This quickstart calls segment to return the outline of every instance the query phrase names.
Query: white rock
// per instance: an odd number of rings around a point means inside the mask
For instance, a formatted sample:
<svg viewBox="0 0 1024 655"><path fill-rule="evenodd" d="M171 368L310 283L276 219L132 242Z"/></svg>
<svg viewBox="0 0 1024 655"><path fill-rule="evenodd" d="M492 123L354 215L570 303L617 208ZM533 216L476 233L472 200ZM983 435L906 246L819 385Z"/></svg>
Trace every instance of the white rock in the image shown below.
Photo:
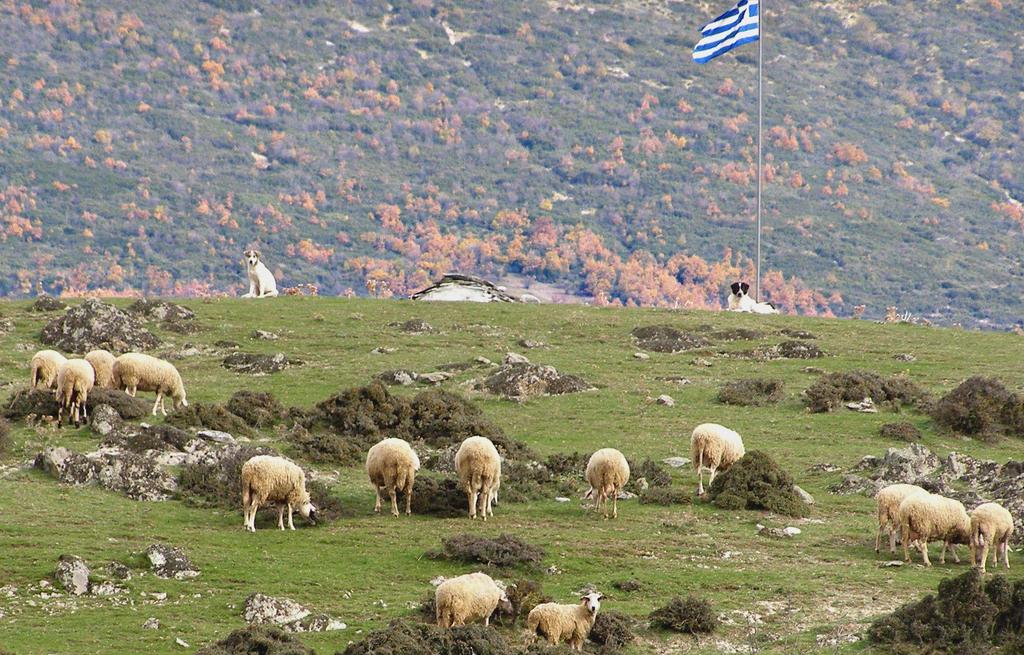
<svg viewBox="0 0 1024 655"><path fill-rule="evenodd" d="M505 356L503 360L504 364L528 364L530 363L528 358L518 353L508 352Z"/></svg>
<svg viewBox="0 0 1024 655"><path fill-rule="evenodd" d="M804 503L810 505L814 505L815 503L813 496L797 485L793 485L793 489Z"/></svg>
<svg viewBox="0 0 1024 655"><path fill-rule="evenodd" d="M670 396L664 394L659 396L656 400L657 404L664 405L670 407L674 407L675 403L674 399Z"/></svg>
<svg viewBox="0 0 1024 655"><path fill-rule="evenodd" d="M634 353L633 357L639 360L648 360L650 359L650 355L646 353L642 352L637 352L635 353Z"/></svg>
<svg viewBox="0 0 1024 655"><path fill-rule="evenodd" d="M158 619L154 617L151 617L146 620L142 626L143 629L159 629L160 623Z"/></svg>
<svg viewBox="0 0 1024 655"><path fill-rule="evenodd" d="M676 456L674 457L670 457L663 460L663 464L664 463L673 468L681 468L687 465L692 461L686 457Z"/></svg>
<svg viewBox="0 0 1024 655"><path fill-rule="evenodd" d="M176 644L184 648L190 648L190 645L186 642L180 638L176 638L175 641Z"/></svg>
<svg viewBox="0 0 1024 655"><path fill-rule="evenodd" d="M789 536L794 536L802 533L799 528L789 526L783 529L783 533Z"/></svg>
<svg viewBox="0 0 1024 655"><path fill-rule="evenodd" d="M561 503L570 502L571 498L564 497L558 496L560 497L555 497L554 501Z"/></svg>

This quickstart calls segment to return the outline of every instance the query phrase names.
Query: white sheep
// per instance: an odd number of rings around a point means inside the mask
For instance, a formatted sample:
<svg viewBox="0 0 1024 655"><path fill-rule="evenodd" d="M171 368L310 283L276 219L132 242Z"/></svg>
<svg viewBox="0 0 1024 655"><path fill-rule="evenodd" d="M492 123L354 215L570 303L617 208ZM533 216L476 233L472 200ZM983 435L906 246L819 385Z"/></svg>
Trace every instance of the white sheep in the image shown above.
<svg viewBox="0 0 1024 655"><path fill-rule="evenodd" d="M446 628L463 626L469 623L483 619L485 626L489 626L489 618L500 604L505 611L511 611L511 604L504 590L489 576L481 572L475 572L446 580L437 587L435 594L436 619L438 626Z"/></svg>
<svg viewBox="0 0 1024 655"><path fill-rule="evenodd" d="M374 511L379 513L381 508L381 490L385 489L390 497L393 516L399 516L397 501L397 491L403 491L405 498L406 514L411 514L411 503L415 474L420 469L420 460L407 441L396 438L387 438L376 444L368 451L366 465L368 475L376 490L376 502Z"/></svg>
<svg viewBox="0 0 1024 655"><path fill-rule="evenodd" d="M877 554L880 550L881 534L886 530L889 537L889 545L890 553L896 553L896 536L899 530L898 511L899 506L905 498L914 493L928 493L924 489L916 485L906 484L892 484L881 489L876 495L878 530L876 536L875 550Z"/></svg>
<svg viewBox="0 0 1024 655"><path fill-rule="evenodd" d="M956 563L960 563L956 550L956 544L969 544L970 520L962 503L956 500L928 493L907 496L899 506L897 515L901 529L905 562L910 562L909 545L916 541L926 567L931 565L928 555L928 542L934 540L943 540L943 546L939 562L944 564L945 552L951 546Z"/></svg>
<svg viewBox="0 0 1024 655"><path fill-rule="evenodd" d="M157 396L151 414L156 415L158 407L163 415L167 414L164 404L164 398L166 394L173 398L175 409L188 406L186 395L181 376L174 365L164 360L141 353L126 353L116 358L112 370L112 383L115 388L124 390L134 398L138 390L156 392Z"/></svg>
<svg viewBox="0 0 1024 655"><path fill-rule="evenodd" d="M91 351L85 355L84 359L91 364L95 372L95 387L108 389L113 388L113 369L115 358L109 351L99 349Z"/></svg>
<svg viewBox="0 0 1024 655"><path fill-rule="evenodd" d="M247 460L241 469L242 497L245 529L255 533L255 516L260 506L269 503L276 503L278 507L278 527L284 531L283 515L286 507L288 514L288 528L294 531L293 512L296 508L302 516L315 525L317 518L316 510L305 487L305 473L299 466L281 457L264 455L258 455Z"/></svg>
<svg viewBox="0 0 1024 655"><path fill-rule="evenodd" d="M45 389L55 389L56 385L58 369L67 361L67 358L59 352L52 350L41 350L34 355L31 360L31 388L34 389L41 387Z"/></svg>
<svg viewBox="0 0 1024 655"><path fill-rule="evenodd" d="M1009 542L1014 530L1013 518L1009 511L997 503L984 503L973 510L970 515L970 549L972 566L980 566L981 572L985 574L989 548L994 545L993 558L993 565L998 566L1000 551L1002 554L1005 566L1009 568L1008 554L1009 550Z"/></svg>
<svg viewBox="0 0 1024 655"><path fill-rule="evenodd" d="M691 460L698 477L698 495L703 495L702 471L705 467L710 470L709 487L719 471L725 472L737 461L744 456L745 451L742 439L738 433L721 425L712 423L705 423L699 425L693 430L690 441Z"/></svg>
<svg viewBox="0 0 1024 655"><path fill-rule="evenodd" d="M603 595L597 592L592 592L582 596L579 604L542 603L531 609L527 619L527 628L534 642L537 636L544 636L550 645L556 645L564 639L571 648L580 652L594 624Z"/></svg>
<svg viewBox="0 0 1024 655"><path fill-rule="evenodd" d="M501 469L501 459L496 447L489 439L481 436L473 436L464 440L457 451L454 462L462 488L466 491L470 517L476 519L478 511L477 507L479 503L479 512L485 522L489 515L493 517L492 502L497 494L497 490L500 485Z"/></svg>
<svg viewBox="0 0 1024 655"><path fill-rule="evenodd" d="M87 417L86 406L88 394L94 386L95 374L91 365L85 359L71 359L63 363L58 370L55 395L58 402L58 426L62 424L63 413L67 410L69 418L73 418L76 426Z"/></svg>
<svg viewBox="0 0 1024 655"><path fill-rule="evenodd" d="M604 448L595 452L589 459L585 474L586 479L591 488L584 497L595 499L594 511L599 511L603 505L605 518L608 518L607 507L609 496L612 500L612 518L617 518L617 497L629 479L630 473L628 462L621 452L613 448Z"/></svg>

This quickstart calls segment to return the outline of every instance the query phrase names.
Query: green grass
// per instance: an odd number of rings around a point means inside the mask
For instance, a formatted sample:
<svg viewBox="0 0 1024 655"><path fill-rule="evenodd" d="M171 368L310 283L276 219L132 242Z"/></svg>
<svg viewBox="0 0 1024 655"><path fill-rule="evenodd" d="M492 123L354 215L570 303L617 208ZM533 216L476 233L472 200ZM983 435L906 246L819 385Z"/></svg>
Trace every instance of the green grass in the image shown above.
<svg viewBox="0 0 1024 655"><path fill-rule="evenodd" d="M939 580L966 571L966 564L880 568L873 547L873 501L867 497L831 497L825 488L843 474L809 473L808 466L828 461L847 469L862 457L895 445L878 436L878 425L898 418L890 412L807 414L799 394L816 377L801 370L809 364L831 371L865 368L885 374L903 371L932 392L944 392L972 374L994 375L1018 389L1024 370L1016 335L788 317L763 317L642 309L456 304L285 297L258 304L236 300L186 301L206 330L188 337L159 332L172 345L237 340L245 351L283 352L308 364L266 377L240 376L220 367L221 355L205 355L177 361L192 400L223 402L238 388L272 392L287 405L307 406L386 369L403 367L422 372L481 355L497 361L523 337L543 342L549 347L524 352L534 361L585 377L597 391L514 403L478 395L463 384L481 371L466 371L445 387L473 395L488 417L544 454L616 446L632 459L688 455L688 434L697 422L716 421L739 430L748 448L767 450L819 501L807 522L768 518L760 512L724 512L702 502L669 508L622 502L619 520L607 522L581 511L578 502L503 503L487 525L461 519L373 516L373 492L361 467L340 468L334 489L347 515L331 525L282 534L265 519L255 535L242 531L240 511L192 509L180 502L140 503L94 487L63 488L42 473L19 467L47 444L88 450L99 442L87 429L60 431L16 423L14 450L1 455L0 584L19 588L14 599L0 595L0 646L22 655L49 653L181 653L176 636L197 648L242 625L241 603L253 591L285 596L346 621L348 630L300 637L320 653L330 653L405 614L426 594L431 578L474 568L424 557L444 536L463 530L492 535L508 531L547 549L544 566L558 566L561 576L526 570L499 576L538 578L555 598L567 602L582 586L593 583L611 596L605 606L642 619L673 596L694 593L708 598L730 620L713 639L698 640L645 629L631 652L719 653L715 640L748 643L745 611L762 616L753 638L763 653L814 652L815 637L844 624L865 622L882 611L934 590ZM767 333L761 344L779 343L781 327L808 329L830 356L822 360L757 362L702 353L714 366L692 365L695 353L651 354L649 361L634 360L630 329L659 322L690 330L702 325L757 328ZM78 554L96 570L111 560L126 562L157 540L184 547L203 574L192 582L167 581L136 573L125 599L94 598L42 600L33 586L49 577L60 553ZM22 384L45 316L28 312L26 303L4 303L0 314L15 319L16 329L0 339L0 379ZM925 416L906 410L898 417L922 428L924 444L942 455L951 450L1003 461L1020 453L1016 441L985 444L942 433ZM738 377L772 377L785 381L785 399L776 406L742 409L714 401L720 384ZM756 537L756 522L801 526L802 535L783 542ZM433 334L404 335L387 323L421 316L439 331ZM633 576L645 584L639 593L614 592L611 583ZM249 339L254 327L278 332L276 343ZM693 488L693 471L674 472L675 484ZM682 374L693 382L683 387L657 378ZM758 343L733 341L720 348L745 351ZM672 408L652 403L663 392L676 398ZM158 631L140 629L150 615L162 621ZM398 348L392 355L370 354L377 345ZM915 354L914 364L893 359L901 351ZM168 592L161 604L140 593ZM272 430L260 436L282 446Z"/></svg>

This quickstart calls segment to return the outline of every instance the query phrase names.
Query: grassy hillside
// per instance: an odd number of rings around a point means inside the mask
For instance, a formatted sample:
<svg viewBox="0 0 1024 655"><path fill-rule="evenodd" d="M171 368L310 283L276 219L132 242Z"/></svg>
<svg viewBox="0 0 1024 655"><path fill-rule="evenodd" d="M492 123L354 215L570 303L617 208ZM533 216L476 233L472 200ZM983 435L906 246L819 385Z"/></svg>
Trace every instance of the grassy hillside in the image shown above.
<svg viewBox="0 0 1024 655"><path fill-rule="evenodd" d="M325 292L403 296L451 269L495 277L518 275L597 302L702 308L720 305L724 283L751 272L756 54L752 46L702 67L689 60L699 26L726 8L723 2L517 2L495 13L492 3L419 0L273 3L261 0L111 1L0 4L0 30L8 49L0 71L4 111L0 121L0 239L21 244L0 261L0 293L97 289L180 295L239 289L241 249L257 243L286 286L314 282ZM850 314L857 304L878 318L890 304L943 321L1011 325L1019 319L1020 231L1024 225L1022 70L1020 49L1021 4L996 0L897 2L780 0L767 4L765 254L767 292L789 312Z"/></svg>
<svg viewBox="0 0 1024 655"><path fill-rule="evenodd" d="M768 451L818 500L809 519L786 519L752 511L722 511L703 501L668 507L621 501L617 521L605 521L581 510L578 502L501 503L488 524L420 516L394 518L372 514L373 492L361 467L321 466L345 514L330 524L280 534L267 520L254 535L242 531L240 510L195 509L177 501L141 503L92 487L65 487L22 465L48 444L91 450L99 441L89 430L14 423L14 448L0 455L0 492L6 515L0 535L0 582L19 588L15 597L0 597L2 647L22 655L58 653L182 653L177 637L197 648L241 626L241 602L254 591L286 596L346 621L347 630L300 637L320 653L334 653L362 634L410 613L430 588L429 579L474 568L423 557L445 536L461 531L490 535L509 532L547 549L541 569L556 565L561 575L526 569L496 576L537 578L562 603L588 583L611 595L604 607L642 619L674 595L692 593L708 598L729 621L715 637L698 640L645 629L631 653L716 653L752 642L765 653L815 652L816 635L860 629L873 616L933 590L940 580L966 571L967 564L881 568L873 549L873 501L863 496L831 496L825 489L843 474L811 472L808 467L825 461L847 469L866 454L880 454L895 444L878 436L878 425L897 419L891 412L808 414L799 395L816 376L802 371L809 363L831 372L863 368L886 374L902 371L932 392L942 393L972 374L994 375L1019 389L1024 364L1006 354L1019 346L1014 335L792 317L758 317L648 309L442 304L313 298L281 298L257 305L237 300L187 301L205 330L189 337L160 332L173 349L187 340L210 352L178 361L192 401L224 402L237 389L270 391L287 405L308 407L345 387L364 384L383 369L406 368L422 372L482 355L496 361L525 337L548 345L526 352L533 360L585 378L598 389L579 394L538 398L519 404L468 391L465 381L482 374L471 368L443 387L470 395L490 420L545 455L615 446L633 460L688 455L688 434L697 423L714 420L738 429L749 448ZM60 553L78 554L97 568L112 560L127 563L154 540L184 547L203 573L191 582L168 581L136 573L126 598L40 599L29 588L50 575ZM750 327L765 332L763 340L724 342L702 351L634 358L631 328L667 323L681 329ZM22 384L44 319L21 303L4 303L0 313L15 321L15 330L0 338L0 379ZM235 340L248 352L282 352L306 361L307 365L260 378L225 371L215 341ZM1020 452L1017 442L982 443L945 434L914 410L897 417L921 427L924 444L941 455L953 450L1004 461ZM755 376L782 379L786 398L776 406L742 409L716 403L717 390L724 381ZM722 354L780 342L780 328L809 329L828 358L758 362ZM756 536L756 523L800 526L802 534L788 541ZM438 332L411 336L388 325L415 317L427 320ZM636 593L615 592L611 583L633 577L645 585ZM687 469L673 471L673 486L693 490L694 475ZM289 451L280 432L270 429L256 438ZM276 343L249 339L254 327L279 333ZM653 397L672 394L675 407L653 404ZM151 615L163 626L154 632L140 627ZM682 386L660 378L682 375L692 382ZM913 353L913 364L893 359L896 353ZM378 345L397 349L388 355L371 354ZM707 357L713 366L694 365L695 357ZM165 602L147 595L166 591ZM751 636L747 621L758 616Z"/></svg>

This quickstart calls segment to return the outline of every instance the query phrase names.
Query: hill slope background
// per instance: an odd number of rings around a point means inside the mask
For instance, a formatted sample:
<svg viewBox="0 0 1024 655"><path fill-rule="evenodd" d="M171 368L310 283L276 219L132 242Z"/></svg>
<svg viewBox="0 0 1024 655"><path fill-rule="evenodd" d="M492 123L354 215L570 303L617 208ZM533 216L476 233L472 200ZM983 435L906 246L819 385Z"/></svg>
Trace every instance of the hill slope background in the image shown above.
<svg viewBox="0 0 1024 655"><path fill-rule="evenodd" d="M240 289L240 251L258 244L284 286L313 282L324 293L403 295L454 269L492 277L522 276L598 302L717 308L729 279L752 274L757 51L750 46L702 68L689 61L698 28L729 3L528 1L506 4L420 0L273 3L254 0L91 2L3 2L0 19L7 60L0 63L0 231L4 240L0 292L196 294ZM998 0L891 2L777 0L767 5L765 252L767 293L789 312L849 314L860 303L875 317L891 304L939 320L1010 325L1024 309L1014 289L1024 273L1019 246L1024 220L1024 130L1024 8Z"/></svg>

